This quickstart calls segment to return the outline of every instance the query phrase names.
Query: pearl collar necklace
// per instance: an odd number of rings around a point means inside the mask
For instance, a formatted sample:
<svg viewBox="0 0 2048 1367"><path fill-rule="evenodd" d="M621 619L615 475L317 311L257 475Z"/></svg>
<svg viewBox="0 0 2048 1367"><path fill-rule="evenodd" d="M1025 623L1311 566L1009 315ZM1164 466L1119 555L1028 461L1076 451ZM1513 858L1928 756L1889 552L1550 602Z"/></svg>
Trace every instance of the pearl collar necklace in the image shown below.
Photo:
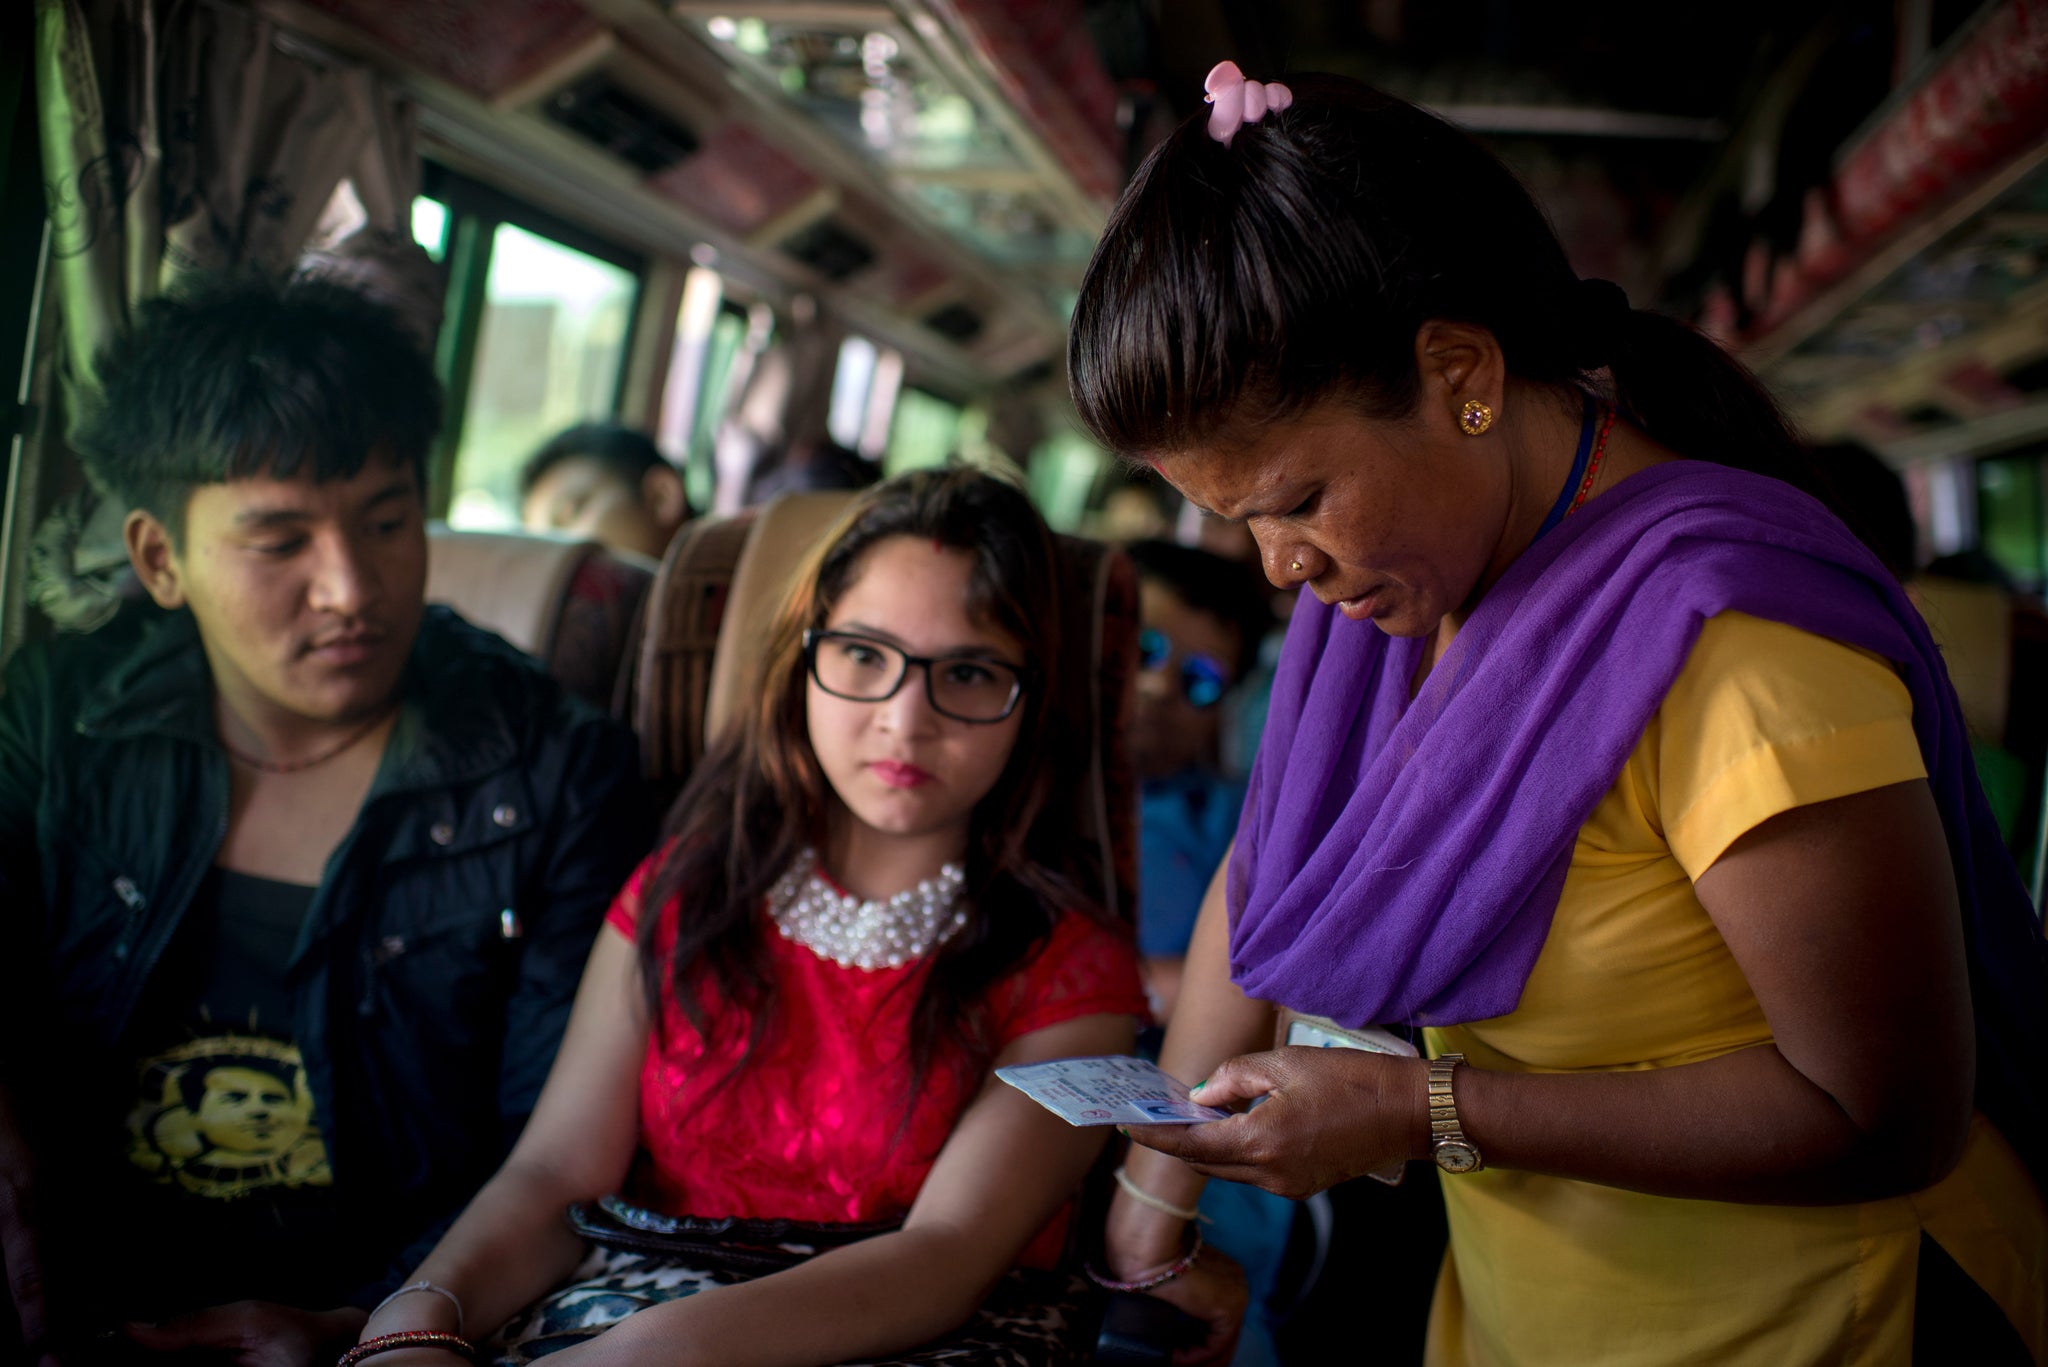
<svg viewBox="0 0 2048 1367"><path fill-rule="evenodd" d="M967 917L959 902L965 879L964 867L953 862L943 865L937 876L884 900L863 900L838 890L823 877L815 850L805 848L769 893L769 909L781 935L842 966L873 970L899 967L930 952L966 925Z"/></svg>

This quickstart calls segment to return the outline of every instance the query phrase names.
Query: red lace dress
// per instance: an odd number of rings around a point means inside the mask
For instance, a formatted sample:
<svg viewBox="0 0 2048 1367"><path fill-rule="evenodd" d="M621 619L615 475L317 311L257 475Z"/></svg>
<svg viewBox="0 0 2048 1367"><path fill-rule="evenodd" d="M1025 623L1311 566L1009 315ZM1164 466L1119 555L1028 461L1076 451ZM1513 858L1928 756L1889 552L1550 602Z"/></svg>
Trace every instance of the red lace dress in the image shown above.
<svg viewBox="0 0 2048 1367"><path fill-rule="evenodd" d="M940 1050L904 1125L909 1079L908 1028L930 961L877 971L844 967L779 934L763 911L762 932L774 973L779 1018L743 1071L724 1076L744 1046L746 1021L731 1004L713 1003L714 1037L726 1041L712 1051L673 1001L665 1003L665 1028L651 1043L640 1080L641 1154L632 1199L662 1213L864 1222L906 1215L946 1138L984 1079L965 1072L959 1052ZM1075 913L1062 916L1035 956L992 989L988 1002L997 1051L1025 1034L1082 1016L1105 1013L1145 1015L1134 950L1126 938ZM654 865L651 856L630 879L609 913L608 924L631 939L640 909L640 892ZM1064 1215L1036 1237L1020 1262L1047 1268L1056 1262L1064 1240ZM663 906L656 944L665 952L674 942L677 902Z"/></svg>

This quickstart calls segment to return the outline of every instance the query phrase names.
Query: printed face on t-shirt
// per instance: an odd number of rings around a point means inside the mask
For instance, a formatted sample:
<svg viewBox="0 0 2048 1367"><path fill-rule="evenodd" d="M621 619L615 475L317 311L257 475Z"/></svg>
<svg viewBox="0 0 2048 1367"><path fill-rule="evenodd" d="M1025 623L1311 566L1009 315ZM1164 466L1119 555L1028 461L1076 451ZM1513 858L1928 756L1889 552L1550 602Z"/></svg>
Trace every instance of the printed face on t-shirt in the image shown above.
<svg viewBox="0 0 2048 1367"><path fill-rule="evenodd" d="M258 1152L285 1147L305 1128L308 1118L303 1106L296 1105L292 1089L277 1076L251 1068L225 1067L210 1069L205 1075L203 1096L196 1115L196 1130L218 1148L241 1152Z"/></svg>

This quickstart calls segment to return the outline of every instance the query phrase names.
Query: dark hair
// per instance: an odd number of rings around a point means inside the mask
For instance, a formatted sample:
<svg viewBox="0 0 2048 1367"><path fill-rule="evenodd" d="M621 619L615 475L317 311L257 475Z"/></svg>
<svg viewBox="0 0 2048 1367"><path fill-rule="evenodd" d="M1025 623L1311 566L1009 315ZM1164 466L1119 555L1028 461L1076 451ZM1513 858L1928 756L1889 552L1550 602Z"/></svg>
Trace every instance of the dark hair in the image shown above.
<svg viewBox="0 0 2048 1367"><path fill-rule="evenodd" d="M1814 476L1824 496L1846 524L1900 582L1911 578L1918 569L1917 533L1904 483L1899 473L1874 452L1859 443L1846 441L1813 448L1810 453Z"/></svg>
<svg viewBox="0 0 2048 1367"><path fill-rule="evenodd" d="M1084 422L1098 441L1117 452L1168 455L1338 399L1368 418L1406 417L1420 398L1414 339L1429 319L1484 326L1497 339L1512 375L1559 388L1590 383L1590 372L1607 367L1626 413L1657 440L1682 454L1793 478L1800 465L1797 445L1772 400L1739 364L1684 322L1630 307L1618 286L1577 279L1555 235L1520 182L1477 141L1423 110L1345 78L1292 76L1293 107L1242 129L1227 148L1206 134L1206 110L1187 120L1144 161L1116 208L1088 266L1069 330L1071 391Z"/></svg>
<svg viewBox="0 0 2048 1367"><path fill-rule="evenodd" d="M964 1042L968 1065L978 1074L994 1052L978 1002L985 990L1026 958L1065 908L1108 921L1092 895L1076 803L1050 802L1058 757L1072 750L1068 720L1057 713L1048 684L1059 666L1060 631L1052 537L1025 495L1007 482L967 468L910 473L867 490L801 565L773 622L759 670L742 696L755 700L702 759L669 815L660 865L647 884L638 931L642 984L655 1022L669 992L700 1034L710 1031L706 992L752 1010L752 1026L740 1067L766 1035L773 1009L773 984L759 914L762 900L806 845L823 848L830 790L807 737L804 631L824 625L874 545L904 535L971 552L970 611L1018 639L1031 669L1019 732L1003 774L973 812L965 868L969 925L938 950L912 1020L912 1098L918 1093L941 1040ZM658 911L687 890L689 911L665 960L657 938Z"/></svg>
<svg viewBox="0 0 2048 1367"><path fill-rule="evenodd" d="M1215 617L1237 632L1239 643L1237 658L1232 662L1234 678L1243 679L1256 664L1263 639L1274 623L1268 584L1245 564L1195 547L1158 539L1144 539L1125 544L1125 549L1142 577L1159 580L1188 605Z"/></svg>
<svg viewBox="0 0 2048 1367"><path fill-rule="evenodd" d="M613 422L588 422L571 427L554 436L528 459L519 475L519 488L522 499L554 467L567 459L590 457L621 477L636 493L647 470L655 468L673 468L647 433Z"/></svg>
<svg viewBox="0 0 2048 1367"><path fill-rule="evenodd" d="M441 420L441 393L429 360L397 315L347 286L307 277L282 280L252 272L194 278L139 306L133 324L108 345L97 361L98 396L73 441L89 472L102 488L130 508L146 509L179 538L192 489L258 475L326 481L353 478L380 448L425 484L427 455Z"/></svg>
<svg viewBox="0 0 2048 1367"><path fill-rule="evenodd" d="M792 445L777 462L756 472L747 490L745 500L748 504L765 503L784 493L832 490L857 490L871 487L880 481L880 465L827 438Z"/></svg>

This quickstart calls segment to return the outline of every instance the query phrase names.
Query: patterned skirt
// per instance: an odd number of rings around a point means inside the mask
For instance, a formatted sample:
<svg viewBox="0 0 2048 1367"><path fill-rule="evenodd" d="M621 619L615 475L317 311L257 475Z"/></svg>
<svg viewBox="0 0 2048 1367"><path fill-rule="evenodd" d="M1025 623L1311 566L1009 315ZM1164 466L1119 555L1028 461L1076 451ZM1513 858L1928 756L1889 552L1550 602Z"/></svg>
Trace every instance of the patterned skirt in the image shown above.
<svg viewBox="0 0 2048 1367"><path fill-rule="evenodd" d="M1086 1361L1093 1351L1092 1336L1099 1310L1098 1298L1082 1278L1062 1273L1013 1268L996 1287L972 1319L952 1334L910 1352L849 1362L842 1367L936 1367L940 1364L973 1364L977 1367L1064 1367ZM594 1246L569 1282L509 1322L494 1339L479 1345L479 1360L500 1367L520 1367L590 1339L638 1310L720 1286L750 1280L749 1274Z"/></svg>

